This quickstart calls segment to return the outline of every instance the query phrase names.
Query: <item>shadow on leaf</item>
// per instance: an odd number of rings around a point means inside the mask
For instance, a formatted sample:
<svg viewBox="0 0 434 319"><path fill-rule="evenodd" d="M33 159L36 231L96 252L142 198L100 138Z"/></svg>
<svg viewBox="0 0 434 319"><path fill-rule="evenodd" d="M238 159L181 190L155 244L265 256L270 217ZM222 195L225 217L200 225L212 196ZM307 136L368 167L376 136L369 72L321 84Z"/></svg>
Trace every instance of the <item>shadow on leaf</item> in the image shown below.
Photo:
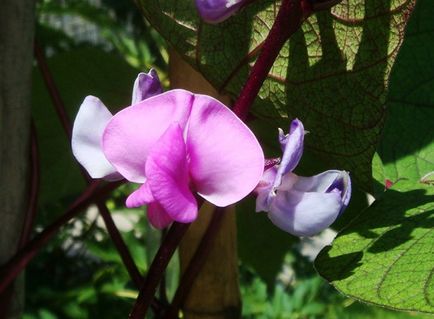
<svg viewBox="0 0 434 319"><path fill-rule="evenodd" d="M315 261L315 269L318 263L324 264L328 265L326 267L322 267L321 275L330 282L342 280L349 277L353 274L355 269L361 265L360 261L363 256L363 252L357 252L336 256L330 256L330 250L333 248L330 246L326 246L320 253L317 257Z"/></svg>

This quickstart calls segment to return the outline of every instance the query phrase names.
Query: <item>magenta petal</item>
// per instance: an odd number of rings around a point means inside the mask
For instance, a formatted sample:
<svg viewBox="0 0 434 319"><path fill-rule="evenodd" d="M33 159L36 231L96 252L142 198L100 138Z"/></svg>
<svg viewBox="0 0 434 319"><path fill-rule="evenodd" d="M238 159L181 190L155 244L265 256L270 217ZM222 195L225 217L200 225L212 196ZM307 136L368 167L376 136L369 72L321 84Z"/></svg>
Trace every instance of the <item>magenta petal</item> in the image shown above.
<svg viewBox="0 0 434 319"><path fill-rule="evenodd" d="M145 73L141 72L137 77L134 83L132 95L132 105L136 104L146 99L151 97L162 93L162 87L157 73L154 69L150 69L149 73Z"/></svg>
<svg viewBox="0 0 434 319"><path fill-rule="evenodd" d="M77 160L86 170L92 178L103 178L109 180L118 180L123 178L109 162L104 155L102 148L102 138L105 127L112 117L112 115L106 107L97 97L91 96L87 96L81 105L78 113L74 122L71 141L73 154Z"/></svg>
<svg viewBox="0 0 434 319"><path fill-rule="evenodd" d="M126 201L126 205L128 208L139 207L150 203L155 201L155 200L150 189L149 184L150 183L146 182L142 185L135 191L129 195Z"/></svg>
<svg viewBox="0 0 434 319"><path fill-rule="evenodd" d="M247 126L230 110L224 104L206 95L196 95L191 112L187 137L187 147L190 160L190 172L196 189L200 195L210 202L218 206L226 206L240 200L252 191L258 183L263 173L264 161L263 152L256 138Z"/></svg>
<svg viewBox="0 0 434 319"><path fill-rule="evenodd" d="M188 170L186 148L183 136L183 132L179 124L175 123L170 125L167 130L152 149L146 163L146 174L150 188L155 199L164 209L167 214L173 219L179 222L187 223L195 220L197 216L198 210L197 203L189 188L189 174Z"/></svg>
<svg viewBox="0 0 434 319"><path fill-rule="evenodd" d="M166 227L172 223L173 219L167 214L162 206L158 203L156 202L152 202L154 203L150 203L147 207L147 213L148 219L152 226L153 226L158 229L162 229Z"/></svg>
<svg viewBox="0 0 434 319"><path fill-rule="evenodd" d="M127 179L133 182L142 183L146 180L145 168L145 164L151 148L158 140L167 129L171 123L177 122L183 130L188 119L194 97L192 93L182 90L173 90L150 98L145 100L140 103L127 108L114 115L112 119L108 124L103 135L103 147L104 153L107 158L120 173Z"/></svg>

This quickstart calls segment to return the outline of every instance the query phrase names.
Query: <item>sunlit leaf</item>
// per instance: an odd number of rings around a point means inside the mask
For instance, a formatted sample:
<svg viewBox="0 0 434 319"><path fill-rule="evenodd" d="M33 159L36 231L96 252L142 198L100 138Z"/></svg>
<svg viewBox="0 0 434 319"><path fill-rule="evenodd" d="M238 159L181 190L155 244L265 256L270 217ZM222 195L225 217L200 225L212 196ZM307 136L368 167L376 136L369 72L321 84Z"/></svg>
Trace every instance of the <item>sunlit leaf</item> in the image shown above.
<svg viewBox="0 0 434 319"><path fill-rule="evenodd" d="M377 181L383 187L393 185L391 189L381 194L377 192L378 200L365 211L340 234L330 247L324 249L316 261L317 270L338 289L348 295L358 299L396 309L434 312L434 283L433 279L434 267L434 186L426 174L434 170L434 81L434 68L430 58L434 53L434 31L430 18L434 13L434 3L420 0L414 14L409 24L404 44L400 52L391 78L388 102L391 110L377 157L374 162L374 170Z"/></svg>

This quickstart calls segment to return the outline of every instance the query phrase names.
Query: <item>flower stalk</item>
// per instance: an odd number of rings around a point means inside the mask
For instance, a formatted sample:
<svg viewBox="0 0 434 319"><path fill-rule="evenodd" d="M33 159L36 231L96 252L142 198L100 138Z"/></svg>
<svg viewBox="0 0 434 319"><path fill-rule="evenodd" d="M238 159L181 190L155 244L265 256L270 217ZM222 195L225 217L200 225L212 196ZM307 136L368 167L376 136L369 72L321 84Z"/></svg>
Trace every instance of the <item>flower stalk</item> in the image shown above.
<svg viewBox="0 0 434 319"><path fill-rule="evenodd" d="M145 282L140 291L129 317L131 319L143 319L150 304L154 296L155 292L169 262L184 235L187 231L190 224L186 224L175 222L170 228L151 265L145 280Z"/></svg>

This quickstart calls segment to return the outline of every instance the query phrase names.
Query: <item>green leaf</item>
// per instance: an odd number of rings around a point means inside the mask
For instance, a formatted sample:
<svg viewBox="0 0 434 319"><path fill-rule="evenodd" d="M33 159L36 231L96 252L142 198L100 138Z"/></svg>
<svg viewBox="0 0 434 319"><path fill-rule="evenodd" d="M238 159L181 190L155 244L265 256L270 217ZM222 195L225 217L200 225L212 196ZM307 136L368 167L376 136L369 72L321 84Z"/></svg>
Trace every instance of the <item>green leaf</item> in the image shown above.
<svg viewBox="0 0 434 319"><path fill-rule="evenodd" d="M374 174L378 183L377 192L377 200L344 230L334 241L332 247L325 248L318 257L315 264L318 271L338 289L345 294L360 300L400 310L411 310L434 313L434 256L433 252L434 242L433 221L434 205L434 187L428 183L424 183L421 179L424 175L434 170L434 135L432 123L434 123L434 69L430 58L434 53L434 25L431 18L434 13L434 3L421 0L418 4L408 26L405 42L400 52L392 74L388 99L390 113L378 153L374 160ZM379 190L384 188L385 179L394 182L393 187L385 192Z"/></svg>
<svg viewBox="0 0 434 319"><path fill-rule="evenodd" d="M88 49L77 49L66 53L62 53L48 59L49 66L63 101L71 119L75 117L81 103L86 95L96 95L109 107L119 107L129 105L133 83L138 72L127 64L118 56L96 49ZM84 181L79 171L79 167L72 155L70 143L60 124L40 72L35 68L33 75L33 88L32 113L37 129L41 167L41 188L39 202L41 206L56 203L70 198L84 188Z"/></svg>
<svg viewBox="0 0 434 319"><path fill-rule="evenodd" d="M434 24L432 18L434 14L434 2L427 0L420 0L411 19L406 32L405 42L400 52L391 77L389 94L387 100L390 113L384 129L384 136L379 147L378 152L383 164L383 175L385 179L395 182L400 179L418 180L434 170L434 62L432 58L434 54Z"/></svg>
<svg viewBox="0 0 434 319"><path fill-rule="evenodd" d="M434 187L421 185L419 189L415 189L414 182L401 181L389 190L336 238L332 246L326 247L317 258L315 264L319 273L339 290L349 296L363 301L385 306L396 309L429 312L434 312L434 283L433 279L434 265L433 250L434 228Z"/></svg>
<svg viewBox="0 0 434 319"><path fill-rule="evenodd" d="M273 131L276 126L287 128L291 118L298 117L305 123L305 128L311 132L306 140L307 146L327 161L329 166L347 169L368 190L371 182L371 160L377 145L384 119L384 109L387 83L391 68L402 40L405 24L415 0L364 1L360 0L345 0L330 11L319 13L308 19L282 50L261 90L252 112L262 121L262 125ZM280 1L269 0L257 1L247 7L237 15L218 25L207 25L199 19L193 1L162 0L158 1L138 0L143 13L150 22L188 62L203 74L220 91L236 97L245 81L276 16Z"/></svg>

